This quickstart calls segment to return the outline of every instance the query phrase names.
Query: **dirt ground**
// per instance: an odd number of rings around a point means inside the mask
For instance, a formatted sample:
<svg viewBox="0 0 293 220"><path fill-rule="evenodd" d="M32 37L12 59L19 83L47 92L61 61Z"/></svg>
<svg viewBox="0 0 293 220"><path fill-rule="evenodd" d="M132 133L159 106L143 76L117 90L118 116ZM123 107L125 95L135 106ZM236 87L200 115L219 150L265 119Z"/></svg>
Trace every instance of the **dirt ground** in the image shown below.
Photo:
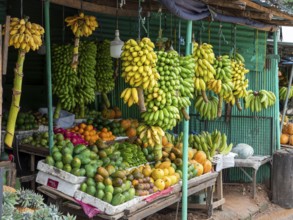
<svg viewBox="0 0 293 220"><path fill-rule="evenodd" d="M250 184L236 184L232 185L224 185L224 197L226 201L223 207L223 211L218 210L214 210L213 216L208 220L234 220L238 219L245 220L251 219L260 220L281 220L278 215L271 215L271 212L278 212L282 214L287 217L290 211L281 209L280 207L272 204L269 199L267 191L263 185L259 185L257 189L257 197L254 199L251 198L251 189ZM166 209L147 218L147 220L172 220L181 219L181 209L178 213L176 218L176 211L170 209ZM206 213L202 210L195 210L193 211L189 210L188 216L188 220L200 220L207 219ZM293 219L293 218L281 218L284 219ZM293 208L291 211L293 217Z"/></svg>

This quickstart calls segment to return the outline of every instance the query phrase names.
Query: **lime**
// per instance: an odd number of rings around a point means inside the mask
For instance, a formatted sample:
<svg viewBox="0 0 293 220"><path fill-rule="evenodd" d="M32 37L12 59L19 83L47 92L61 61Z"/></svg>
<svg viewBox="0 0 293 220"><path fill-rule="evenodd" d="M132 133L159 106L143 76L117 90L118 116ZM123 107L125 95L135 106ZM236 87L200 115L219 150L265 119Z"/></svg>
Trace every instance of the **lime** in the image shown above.
<svg viewBox="0 0 293 220"><path fill-rule="evenodd" d="M62 159L62 155L59 151L55 151L52 155L52 156L55 162L56 161L61 161Z"/></svg>
<svg viewBox="0 0 293 220"><path fill-rule="evenodd" d="M63 170L70 173L72 169L71 165L69 164L65 164L63 168Z"/></svg>
<svg viewBox="0 0 293 220"><path fill-rule="evenodd" d="M57 167L59 169L63 169L63 165L62 161L58 161L55 163L55 167Z"/></svg>
<svg viewBox="0 0 293 220"><path fill-rule="evenodd" d="M82 192L86 192L87 188L87 184L86 183L82 183L80 187L80 189Z"/></svg>
<svg viewBox="0 0 293 220"><path fill-rule="evenodd" d="M54 162L55 164L53 157L51 156L47 156L45 160L45 164L46 163L49 165L54 166Z"/></svg>
<svg viewBox="0 0 293 220"><path fill-rule="evenodd" d="M71 154L65 154L62 156L62 160L64 164L70 164L72 162L73 158Z"/></svg>
<svg viewBox="0 0 293 220"><path fill-rule="evenodd" d="M81 160L78 158L76 157L75 156L71 162L72 167L75 168L80 168L81 164Z"/></svg>

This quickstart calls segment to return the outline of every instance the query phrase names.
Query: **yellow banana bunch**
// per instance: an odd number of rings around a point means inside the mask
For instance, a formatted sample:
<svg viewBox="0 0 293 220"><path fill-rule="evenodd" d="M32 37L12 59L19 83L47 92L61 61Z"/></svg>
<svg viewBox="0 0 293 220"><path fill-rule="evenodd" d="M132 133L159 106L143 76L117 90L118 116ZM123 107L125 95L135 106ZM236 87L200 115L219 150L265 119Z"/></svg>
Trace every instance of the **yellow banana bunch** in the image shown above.
<svg viewBox="0 0 293 220"><path fill-rule="evenodd" d="M141 87L145 90L150 89L157 85L157 82L160 76L156 69L157 56L154 51L155 44L148 38L143 38L139 43L133 39L128 40L123 47L123 51L121 55L122 63L122 75L125 79L125 82L130 84L132 86L137 87Z"/></svg>
<svg viewBox="0 0 293 220"><path fill-rule="evenodd" d="M241 62L243 61L237 60L239 61L233 60L231 61L232 73L232 81L234 85L234 89L233 93L236 98L245 98L243 97L247 96L247 92L246 88L248 87L249 80L247 79L245 79L245 73L246 75L249 71L250 70L246 69L244 63Z"/></svg>
<svg viewBox="0 0 293 220"><path fill-rule="evenodd" d="M121 98L123 98L125 105L127 102L129 108L131 106L134 104L137 104L139 100L138 96L138 92L137 88L126 88L121 94Z"/></svg>
<svg viewBox="0 0 293 220"><path fill-rule="evenodd" d="M15 18L15 17L10 19L10 27L9 46L13 46L17 49L19 49L25 52L30 52L28 51L32 50L34 51L39 49L39 48L42 44L42 35L44 34L44 30L43 27L38 24L29 22L27 18L23 19Z"/></svg>
<svg viewBox="0 0 293 220"><path fill-rule="evenodd" d="M84 15L84 13L82 12L77 15L71 16L66 18L65 21L67 24L67 26L70 26L73 33L76 37L80 37L85 36L87 37L91 35L96 28L98 27L98 23L96 19L96 17L92 16Z"/></svg>
<svg viewBox="0 0 293 220"><path fill-rule="evenodd" d="M212 45L205 43L201 45L195 42L193 46L193 56L195 60L195 66L194 68L195 72L195 76L203 79L206 83L212 79L214 79L216 72L213 66L214 61L215 57L212 47Z"/></svg>
<svg viewBox="0 0 293 220"><path fill-rule="evenodd" d="M219 94L221 92L222 88L222 82L219 78L219 80L214 79L210 80L207 84L207 88L217 94Z"/></svg>

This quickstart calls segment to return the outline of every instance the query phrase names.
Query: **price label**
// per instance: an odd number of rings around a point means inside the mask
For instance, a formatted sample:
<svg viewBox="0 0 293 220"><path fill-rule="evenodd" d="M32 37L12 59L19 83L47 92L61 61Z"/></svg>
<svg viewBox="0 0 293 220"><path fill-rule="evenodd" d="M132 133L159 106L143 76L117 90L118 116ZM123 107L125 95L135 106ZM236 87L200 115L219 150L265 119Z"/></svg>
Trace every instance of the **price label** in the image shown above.
<svg viewBox="0 0 293 220"><path fill-rule="evenodd" d="M49 178L47 182L47 186L51 187L55 189L57 189L59 184L59 182L55 180L53 180Z"/></svg>

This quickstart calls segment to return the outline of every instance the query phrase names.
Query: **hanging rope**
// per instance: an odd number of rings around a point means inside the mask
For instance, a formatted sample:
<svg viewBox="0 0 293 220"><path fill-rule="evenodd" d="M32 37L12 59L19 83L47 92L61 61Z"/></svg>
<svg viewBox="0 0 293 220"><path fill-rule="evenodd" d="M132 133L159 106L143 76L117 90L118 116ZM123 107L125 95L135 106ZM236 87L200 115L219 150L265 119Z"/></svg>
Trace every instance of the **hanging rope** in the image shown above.
<svg viewBox="0 0 293 220"><path fill-rule="evenodd" d="M211 32L210 28L211 22L209 22L208 29L208 42L210 45Z"/></svg>
<svg viewBox="0 0 293 220"><path fill-rule="evenodd" d="M23 0L21 0L20 4L21 2L20 13L20 17L23 18Z"/></svg>
<svg viewBox="0 0 293 220"><path fill-rule="evenodd" d="M138 40L142 39L141 38L141 29L140 31L141 27L139 26L141 26L140 22L141 23L140 19L141 17L141 9L142 11L141 6L141 0L138 0L138 4L139 2L138 7Z"/></svg>
<svg viewBox="0 0 293 220"><path fill-rule="evenodd" d="M235 55L237 51L237 44L236 41L237 43L236 38L236 31L237 29L235 24L234 23L233 32L233 58L235 58Z"/></svg>
<svg viewBox="0 0 293 220"><path fill-rule="evenodd" d="M259 87L258 82L258 74L259 76L258 71L258 30L256 30L256 36L255 45L256 43L255 47L256 49L254 50L256 50L255 54L256 58L256 89L257 91Z"/></svg>
<svg viewBox="0 0 293 220"><path fill-rule="evenodd" d="M201 21L201 25L199 35L199 43L202 44L202 34L206 29L204 25L203 21Z"/></svg>

